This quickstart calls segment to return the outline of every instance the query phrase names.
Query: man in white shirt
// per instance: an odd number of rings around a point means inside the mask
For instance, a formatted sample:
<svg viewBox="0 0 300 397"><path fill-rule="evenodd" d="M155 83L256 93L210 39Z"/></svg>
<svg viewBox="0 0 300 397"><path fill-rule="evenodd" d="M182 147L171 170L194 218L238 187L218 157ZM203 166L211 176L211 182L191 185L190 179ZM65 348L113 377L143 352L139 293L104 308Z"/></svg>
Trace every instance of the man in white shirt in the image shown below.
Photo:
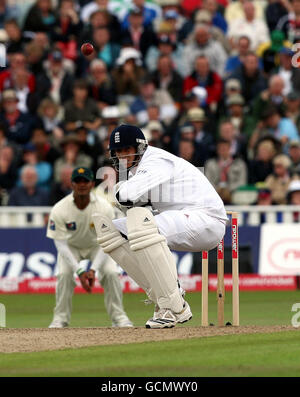
<svg viewBox="0 0 300 397"><path fill-rule="evenodd" d="M95 274L97 270L99 280L105 291L104 298L106 309L112 321L112 325L118 327L133 327L125 312L122 303L122 292L117 264L109 256L105 254L97 243L95 229L92 218L94 211L106 215L109 219L113 219L114 215L113 207L103 198L96 196L91 192L94 187L93 174L91 170L85 167L78 167L73 170L71 179L73 192L55 204L50 213L47 231L47 237L53 239L58 252L57 262L58 270L56 290L56 303L53 320L48 328L63 328L68 326L71 316L73 291L76 284L74 278L74 272L79 276L82 286L87 292L91 292L95 278ZM89 272L83 268L81 262L84 258L90 260L92 264Z"/></svg>
<svg viewBox="0 0 300 397"><path fill-rule="evenodd" d="M126 212L126 217L112 220L100 214L94 214L93 218L99 244L146 292L150 300L156 304L154 316L146 322L146 328L168 328L192 319L192 313L178 284L178 278L175 260L170 250L193 251L211 250L218 245L224 235L227 218L223 202L213 187L201 171L188 162L165 151L148 145L143 133L139 128L129 125L121 125L112 132L109 147L114 166L119 173L119 181L115 188L117 201ZM149 207L158 214L154 216Z"/></svg>

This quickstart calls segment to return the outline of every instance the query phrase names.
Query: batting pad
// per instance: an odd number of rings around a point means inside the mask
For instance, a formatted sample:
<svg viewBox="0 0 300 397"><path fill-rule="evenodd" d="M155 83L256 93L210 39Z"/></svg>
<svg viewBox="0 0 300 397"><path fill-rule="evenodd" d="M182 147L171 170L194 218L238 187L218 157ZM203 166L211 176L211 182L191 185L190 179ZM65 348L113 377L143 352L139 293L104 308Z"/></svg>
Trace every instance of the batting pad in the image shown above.
<svg viewBox="0 0 300 397"><path fill-rule="evenodd" d="M157 302L160 308L166 308L178 313L183 310L183 300L178 288L177 279L177 271L175 275L174 268L176 268L175 260L172 255L166 242L166 238L159 233L154 217L148 209L141 207L136 207L127 211L127 226L130 249L135 252L139 264L142 265L149 283L151 286L157 298Z"/></svg>
<svg viewBox="0 0 300 397"><path fill-rule="evenodd" d="M129 243L120 233L116 228L110 218L99 213L96 213L92 215L97 236L97 241L105 253L109 254L114 261L119 264L132 279L144 290L151 301L157 303L155 295L150 285L144 272L139 265L135 253L130 250Z"/></svg>

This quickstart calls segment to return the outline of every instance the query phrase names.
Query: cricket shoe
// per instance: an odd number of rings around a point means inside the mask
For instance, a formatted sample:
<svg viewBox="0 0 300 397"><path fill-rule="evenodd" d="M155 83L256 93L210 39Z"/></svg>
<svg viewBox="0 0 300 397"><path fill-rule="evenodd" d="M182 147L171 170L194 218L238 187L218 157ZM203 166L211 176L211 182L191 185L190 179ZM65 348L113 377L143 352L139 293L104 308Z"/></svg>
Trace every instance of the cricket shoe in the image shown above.
<svg viewBox="0 0 300 397"><path fill-rule="evenodd" d="M157 316L160 309L158 305L159 304L155 304L154 312L153 317L154 320ZM179 287L180 293L183 299L184 303L187 303L184 299L186 293L184 289L179 285Z"/></svg>
<svg viewBox="0 0 300 397"><path fill-rule="evenodd" d="M61 321L57 320L53 320L51 324L50 324L48 328L64 328L68 327L68 323L66 322Z"/></svg>
<svg viewBox="0 0 300 397"><path fill-rule="evenodd" d="M133 323L127 318L123 318L125 319L120 319L116 321L113 321L112 323L112 327L125 328L133 328Z"/></svg>
<svg viewBox="0 0 300 397"><path fill-rule="evenodd" d="M189 321L192 317L192 313L189 305L185 300L182 312L176 313L169 309L160 309L155 313L155 317L149 319L146 323L146 328L157 329L166 328L170 328L174 327L177 323L181 324Z"/></svg>

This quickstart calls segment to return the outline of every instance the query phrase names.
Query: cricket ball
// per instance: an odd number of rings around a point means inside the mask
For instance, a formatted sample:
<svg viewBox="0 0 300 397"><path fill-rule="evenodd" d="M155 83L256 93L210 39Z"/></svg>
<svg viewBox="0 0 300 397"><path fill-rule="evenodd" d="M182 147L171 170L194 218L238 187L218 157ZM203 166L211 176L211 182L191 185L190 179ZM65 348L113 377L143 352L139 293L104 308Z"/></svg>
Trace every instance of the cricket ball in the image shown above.
<svg viewBox="0 0 300 397"><path fill-rule="evenodd" d="M82 43L81 50L82 54L85 56L91 55L93 53L94 49L93 45L90 43L84 43L83 45Z"/></svg>

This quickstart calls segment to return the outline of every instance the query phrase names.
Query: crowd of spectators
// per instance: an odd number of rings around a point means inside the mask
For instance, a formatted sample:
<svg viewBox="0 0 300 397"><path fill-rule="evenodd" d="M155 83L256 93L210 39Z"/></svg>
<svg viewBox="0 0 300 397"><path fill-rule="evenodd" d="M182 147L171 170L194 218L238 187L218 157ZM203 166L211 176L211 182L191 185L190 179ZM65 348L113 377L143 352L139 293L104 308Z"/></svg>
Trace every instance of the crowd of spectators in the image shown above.
<svg viewBox="0 0 300 397"><path fill-rule="evenodd" d="M300 204L300 53L300 0L151 0L25 0L21 2L12 0L0 0L0 41L6 48L6 64L3 64L3 50L0 54L0 205L52 205L71 191L70 175L74 166L90 166L95 173L99 168L110 164L107 148L110 132L121 123L135 124L142 128L151 145L165 149L204 169L205 173L226 204ZM91 42L96 50L90 56L83 56L79 49L84 42ZM257 192L256 196L248 193L253 190Z"/></svg>

